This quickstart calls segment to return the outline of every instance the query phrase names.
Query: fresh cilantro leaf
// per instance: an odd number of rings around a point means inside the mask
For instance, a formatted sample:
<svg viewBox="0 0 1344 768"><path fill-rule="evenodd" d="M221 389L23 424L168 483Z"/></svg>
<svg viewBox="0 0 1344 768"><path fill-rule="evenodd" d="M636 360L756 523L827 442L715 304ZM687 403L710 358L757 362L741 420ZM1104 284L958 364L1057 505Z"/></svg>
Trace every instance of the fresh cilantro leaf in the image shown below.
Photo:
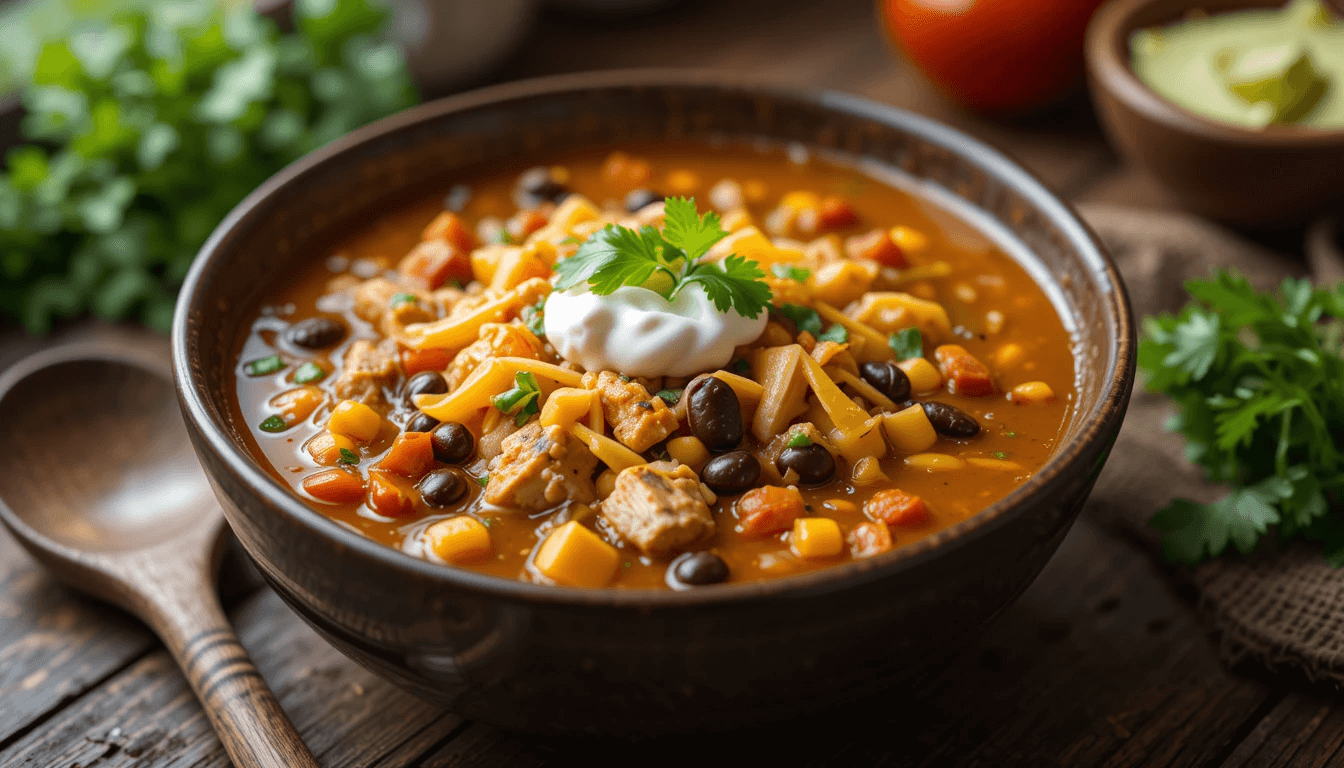
<svg viewBox="0 0 1344 768"><path fill-rule="evenodd" d="M771 266L771 270L774 275L782 279L791 279L798 282L805 282L812 274L811 270L805 268L784 264L777 263Z"/></svg>
<svg viewBox="0 0 1344 768"><path fill-rule="evenodd" d="M590 283L590 290L599 295L609 294L623 285L642 285L657 269L664 269L671 274L670 263L664 260L664 253L669 250L658 230L648 226L636 230L611 224L589 237L570 258L557 262L555 270L559 278L556 284L556 290L565 290L584 283ZM672 259L680 259L680 253L671 252Z"/></svg>
<svg viewBox="0 0 1344 768"><path fill-rule="evenodd" d="M289 426L285 420L279 415L271 415L260 423L259 428L263 431L273 433L284 431Z"/></svg>
<svg viewBox="0 0 1344 768"><path fill-rule="evenodd" d="M807 434L803 432L797 432L792 435L786 443L786 447L805 447L810 446L814 443Z"/></svg>
<svg viewBox="0 0 1344 768"><path fill-rule="evenodd" d="M897 332L890 335L888 341L890 347L895 354L898 361L908 359L923 357L923 342L922 335L919 329L914 326Z"/></svg>
<svg viewBox="0 0 1344 768"><path fill-rule="evenodd" d="M839 343L846 343L848 340L848 331L843 325L835 324L822 333L816 336L817 342L828 341Z"/></svg>
<svg viewBox="0 0 1344 768"><path fill-rule="evenodd" d="M759 279L765 276L755 261L749 261L734 254L718 263L700 263L692 265L686 272L678 289L688 284L699 283L719 311L725 313L731 309L748 318L755 319L769 304L774 294L768 285Z"/></svg>
<svg viewBox="0 0 1344 768"><path fill-rule="evenodd" d="M539 338L545 336L544 317L544 312L545 300L543 299L535 304L524 308L520 314L521 318L531 332Z"/></svg>
<svg viewBox="0 0 1344 768"><path fill-rule="evenodd" d="M490 474L484 474L476 478L476 482L481 488L485 488L488 484L490 478Z"/></svg>
<svg viewBox="0 0 1344 768"><path fill-rule="evenodd" d="M400 292L393 295L389 300L389 306L393 308L405 303L413 303L417 301L417 297L413 294L404 292Z"/></svg>
<svg viewBox="0 0 1344 768"><path fill-rule="evenodd" d="M244 371L249 376L259 376L277 372L286 367L286 363L277 355L272 355L267 357L258 359L250 362L244 365Z"/></svg>
<svg viewBox="0 0 1344 768"><path fill-rule="evenodd" d="M799 332L808 332L815 337L822 332L822 321L817 311L809 307L791 304L782 304L776 310L782 315L792 321Z"/></svg>
<svg viewBox="0 0 1344 768"><path fill-rule="evenodd" d="M666 404L671 407L678 404L682 396L683 389L664 389L656 393L656 396L665 401Z"/></svg>
<svg viewBox="0 0 1344 768"><path fill-rule="evenodd" d="M360 460L359 455L347 448L340 448L338 462L351 465L358 464Z"/></svg>
<svg viewBox="0 0 1344 768"><path fill-rule="evenodd" d="M689 260L693 262L699 259L717 242L729 234L721 227L719 215L711 210L699 216L693 199L681 198L667 198L665 202L665 223L662 235L667 242L683 251Z"/></svg>

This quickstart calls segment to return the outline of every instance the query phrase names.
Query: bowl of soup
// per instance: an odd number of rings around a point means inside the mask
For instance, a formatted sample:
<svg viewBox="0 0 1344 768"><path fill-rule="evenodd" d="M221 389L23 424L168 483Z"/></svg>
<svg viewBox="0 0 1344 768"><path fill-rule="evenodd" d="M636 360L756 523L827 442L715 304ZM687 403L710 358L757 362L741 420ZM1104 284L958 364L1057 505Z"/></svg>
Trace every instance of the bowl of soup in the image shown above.
<svg viewBox="0 0 1344 768"><path fill-rule="evenodd" d="M216 230L187 279L173 332L175 371L192 440L242 545L280 596L341 651L410 691L471 718L532 731L642 734L738 727L895 686L967 638L1030 583L1068 530L1115 440L1132 385L1134 338L1127 300L1114 266L1072 210L998 152L931 120L849 96L740 85L688 74L650 72L561 77L495 87L422 106L350 135L287 169L252 195Z"/></svg>

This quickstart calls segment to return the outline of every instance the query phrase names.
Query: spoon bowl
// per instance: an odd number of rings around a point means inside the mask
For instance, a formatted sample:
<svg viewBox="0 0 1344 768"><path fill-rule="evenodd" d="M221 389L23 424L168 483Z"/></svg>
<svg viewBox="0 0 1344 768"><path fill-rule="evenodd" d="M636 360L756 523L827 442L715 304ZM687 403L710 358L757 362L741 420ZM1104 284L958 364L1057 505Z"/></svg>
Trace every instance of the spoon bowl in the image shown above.
<svg viewBox="0 0 1344 768"><path fill-rule="evenodd" d="M0 378L0 451L10 459L11 472L0 473L0 518L23 546L65 583L135 613L155 630L181 666L232 759L241 768L315 768L316 764L238 641L214 591L214 577L224 539L223 516L207 480L193 456L168 373L167 353L160 342L129 342L115 349L103 344L71 344L22 360Z"/></svg>

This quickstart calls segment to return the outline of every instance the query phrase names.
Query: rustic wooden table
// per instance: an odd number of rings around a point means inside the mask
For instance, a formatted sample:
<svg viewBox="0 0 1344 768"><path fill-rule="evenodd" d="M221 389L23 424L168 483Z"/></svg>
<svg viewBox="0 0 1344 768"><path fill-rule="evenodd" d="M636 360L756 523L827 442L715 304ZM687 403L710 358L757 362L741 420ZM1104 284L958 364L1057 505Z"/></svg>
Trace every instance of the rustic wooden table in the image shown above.
<svg viewBox="0 0 1344 768"><path fill-rule="evenodd" d="M327 766L526 766L606 763L618 759L710 765L734 741L752 746L756 763L846 765L1311 766L1343 761L1344 708L1338 698L1300 682L1224 667L1180 584L1132 537L1085 513L1037 582L980 637L911 694L845 712L801 713L810 722L711 742L693 739L655 745L552 741L516 736L424 705L354 665L322 641L269 591L244 580L233 588L232 615L244 642L315 754ZM1147 181L1118 164L1082 102L1023 124L992 124L951 108L890 54L876 28L869 1L699 0L667 14L617 24L544 18L504 77L622 66L697 66L744 74L766 81L844 90L932 115L1008 150L1059 192L1072 199L1161 207L1161 196ZM0 766L79 768L126 766L221 766L229 762L191 693L163 648L136 621L57 586L5 533L0 533ZM42 344L10 333L0 340L0 368Z"/></svg>

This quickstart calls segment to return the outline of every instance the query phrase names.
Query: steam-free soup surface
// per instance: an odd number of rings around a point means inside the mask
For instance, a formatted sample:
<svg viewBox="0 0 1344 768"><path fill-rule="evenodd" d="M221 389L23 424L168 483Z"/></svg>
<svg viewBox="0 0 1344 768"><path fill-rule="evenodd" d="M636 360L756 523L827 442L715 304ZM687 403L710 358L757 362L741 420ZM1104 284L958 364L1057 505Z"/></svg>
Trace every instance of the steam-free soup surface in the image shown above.
<svg viewBox="0 0 1344 768"><path fill-rule="evenodd" d="M1075 399L1072 339L1043 290L988 238L933 203L841 166L742 147L662 146L568 155L446 179L442 189L362 222L312 257L306 271L280 280L237 353L238 418L249 427L258 457L311 507L354 531L415 556L504 577L581 587L706 588L709 584L775 578L878 555L965 520L1020 486L1050 458ZM703 376L589 372L559 356L544 313L559 264L609 224L666 232L664 196L692 198L700 214L716 210L727 233L704 261L732 253L756 262L773 294L763 330ZM733 445L717 432L727 401L742 426ZM612 348L639 344L639 329L616 328L605 341Z"/></svg>

